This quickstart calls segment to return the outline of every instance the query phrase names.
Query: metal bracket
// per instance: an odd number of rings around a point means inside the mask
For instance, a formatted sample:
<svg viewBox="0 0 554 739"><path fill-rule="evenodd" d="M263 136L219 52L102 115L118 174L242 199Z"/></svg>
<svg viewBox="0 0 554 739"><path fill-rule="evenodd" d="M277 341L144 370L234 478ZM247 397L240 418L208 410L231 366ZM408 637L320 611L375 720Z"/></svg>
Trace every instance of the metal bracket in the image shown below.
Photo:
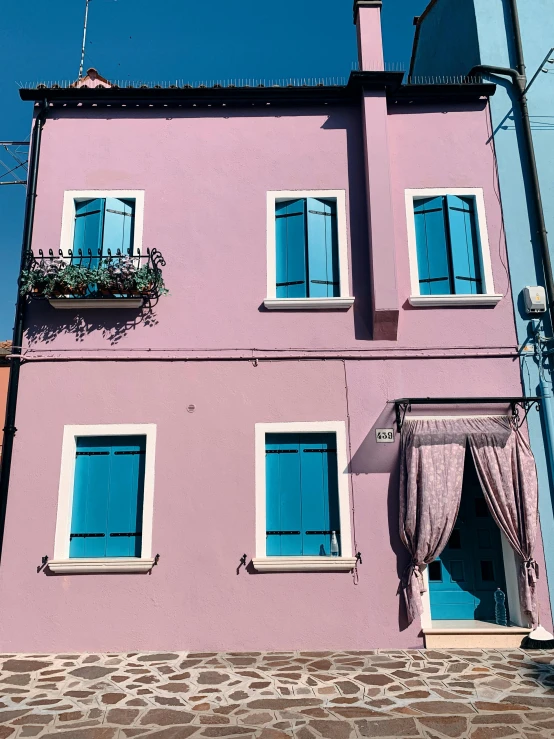
<svg viewBox="0 0 554 739"><path fill-rule="evenodd" d="M462 398L404 398L393 401L395 405L395 410L397 430L400 433L404 424L406 413L412 410L412 405L487 405L500 404L509 405L517 428L520 428L525 421L530 410L535 406L538 411L540 409L541 397L504 397L496 398L492 397ZM524 416L520 419L520 409L524 411Z"/></svg>

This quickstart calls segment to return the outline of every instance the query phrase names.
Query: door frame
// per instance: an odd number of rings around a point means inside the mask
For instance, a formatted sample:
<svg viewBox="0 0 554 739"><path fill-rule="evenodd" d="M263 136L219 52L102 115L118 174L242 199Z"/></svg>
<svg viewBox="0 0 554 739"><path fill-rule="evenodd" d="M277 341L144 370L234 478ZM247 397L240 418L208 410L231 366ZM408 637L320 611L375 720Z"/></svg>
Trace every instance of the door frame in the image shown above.
<svg viewBox="0 0 554 739"><path fill-rule="evenodd" d="M500 531L507 592L506 594L508 603L511 624L531 629L531 625L522 612L519 594L518 576L517 572L520 565L519 559L506 538L502 531ZM421 617L421 629L427 629L433 628L433 620L431 614L430 592L429 585L428 569L426 565L422 570L422 574L425 591L422 596L423 611ZM440 415L410 416L419 420L451 420L471 418L477 418L506 417L505 414L488 414L486 415L456 415L450 416ZM463 628L463 621L460 619L460 628Z"/></svg>

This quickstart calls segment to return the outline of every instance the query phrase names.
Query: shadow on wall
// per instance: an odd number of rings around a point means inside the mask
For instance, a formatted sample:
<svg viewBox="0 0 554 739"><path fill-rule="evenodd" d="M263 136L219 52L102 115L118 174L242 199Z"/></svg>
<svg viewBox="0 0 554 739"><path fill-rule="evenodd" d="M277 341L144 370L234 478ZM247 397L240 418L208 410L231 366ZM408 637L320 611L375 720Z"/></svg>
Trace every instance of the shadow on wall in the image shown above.
<svg viewBox="0 0 554 739"><path fill-rule="evenodd" d="M402 578L404 572L410 561L410 557L400 538L399 531L399 487L400 437L396 430L395 409L394 404L388 403L383 410L352 457L350 465L350 471L354 476L369 474L389 474L389 480L387 494L387 515L390 546L397 558L397 573L398 583ZM397 591L398 601L398 621L400 632L408 628L408 624L403 596L400 587ZM377 442L376 429L395 429L395 435L394 443Z"/></svg>
<svg viewBox="0 0 554 739"><path fill-rule="evenodd" d="M132 309L126 308L119 310L87 309L80 312L69 310L61 310L52 308L47 302L41 301L40 305L32 304L28 306L26 338L30 347L38 345L51 343L61 334L72 334L77 342L83 342L86 336L97 333L104 339L108 340L111 345L116 345L131 331L135 330L139 325L145 327L155 327L158 323L155 311L147 306L140 309Z"/></svg>
<svg viewBox="0 0 554 739"><path fill-rule="evenodd" d="M362 123L359 112L337 110L330 113L321 128L325 130L343 129L346 134L348 181L347 201L350 242L350 275L352 282L352 295L356 298L353 308L355 339L360 340L372 340L372 314L370 282L370 247L368 231L366 190Z"/></svg>

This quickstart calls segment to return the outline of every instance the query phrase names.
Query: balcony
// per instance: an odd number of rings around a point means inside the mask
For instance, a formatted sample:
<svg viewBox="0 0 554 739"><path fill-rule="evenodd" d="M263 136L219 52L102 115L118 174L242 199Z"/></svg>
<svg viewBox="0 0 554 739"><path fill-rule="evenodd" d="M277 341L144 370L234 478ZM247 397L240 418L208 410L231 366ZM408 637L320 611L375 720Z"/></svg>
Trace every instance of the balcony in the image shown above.
<svg viewBox="0 0 554 739"><path fill-rule="evenodd" d="M166 263L158 249L147 250L143 255L139 251L123 254L119 250L113 255L110 250L94 253L89 249L85 255L80 249L74 254L70 249L65 255L60 249L57 255L50 249L47 255L41 250L29 257L27 268L22 271L20 278L20 294L35 299L45 299L56 309L78 310L84 308L142 308L146 303L150 308L157 302L160 296L167 293L161 269Z"/></svg>

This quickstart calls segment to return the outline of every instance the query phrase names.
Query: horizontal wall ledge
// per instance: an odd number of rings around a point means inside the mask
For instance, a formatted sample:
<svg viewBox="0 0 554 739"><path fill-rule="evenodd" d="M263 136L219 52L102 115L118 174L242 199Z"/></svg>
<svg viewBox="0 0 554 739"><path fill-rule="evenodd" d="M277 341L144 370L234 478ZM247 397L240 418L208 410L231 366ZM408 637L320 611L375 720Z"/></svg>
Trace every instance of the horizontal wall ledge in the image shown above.
<svg viewBox="0 0 554 739"><path fill-rule="evenodd" d="M443 307L464 306L468 307L477 306L495 306L505 296L498 294L489 294L487 295L421 295L417 296L413 295L409 297L409 302L412 306L421 307Z"/></svg>
<svg viewBox="0 0 554 739"><path fill-rule="evenodd" d="M355 299L351 297L343 298L268 298L264 300L264 306L269 310L348 310L353 304Z"/></svg>
<svg viewBox="0 0 554 739"><path fill-rule="evenodd" d="M319 556L309 557L284 557L270 557L254 558L252 561L254 568L259 572L290 572L339 571L348 572L355 568L356 562L356 558L350 557L325 557Z"/></svg>
<svg viewBox="0 0 554 739"><path fill-rule="evenodd" d="M155 563L155 558L76 558L74 559L53 559L48 561L47 566L52 572L63 574L108 573L144 573L150 571Z"/></svg>
<svg viewBox="0 0 554 739"><path fill-rule="evenodd" d="M96 299L70 298L52 298L47 300L53 308L58 309L78 310L85 309L111 309L118 308L137 309L143 306L144 302L144 298L100 298Z"/></svg>

